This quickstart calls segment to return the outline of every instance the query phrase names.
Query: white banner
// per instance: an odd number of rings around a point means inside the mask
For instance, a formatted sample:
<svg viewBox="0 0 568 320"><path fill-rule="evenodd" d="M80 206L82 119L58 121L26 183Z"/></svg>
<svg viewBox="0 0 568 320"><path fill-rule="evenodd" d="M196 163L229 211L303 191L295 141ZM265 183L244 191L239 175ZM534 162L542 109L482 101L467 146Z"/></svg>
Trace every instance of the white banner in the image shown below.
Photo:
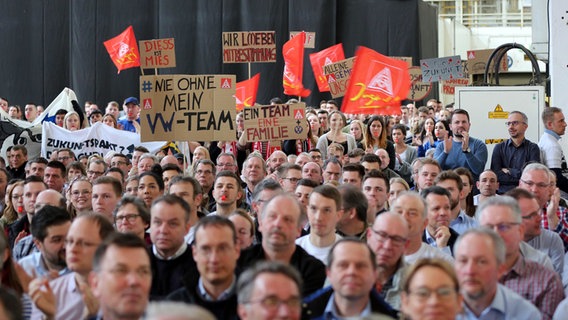
<svg viewBox="0 0 568 320"><path fill-rule="evenodd" d="M165 142L152 142L140 143L140 134L115 129L100 122L96 123L91 127L76 131L69 131L50 122L44 122L43 125L41 147L41 155L48 159L53 151L58 149L67 148L71 149L75 154L77 158L81 155L85 155L89 156L96 153L104 156L109 150L128 155L133 153L135 147L140 145L145 147L152 153L157 152L161 147L165 145Z"/></svg>

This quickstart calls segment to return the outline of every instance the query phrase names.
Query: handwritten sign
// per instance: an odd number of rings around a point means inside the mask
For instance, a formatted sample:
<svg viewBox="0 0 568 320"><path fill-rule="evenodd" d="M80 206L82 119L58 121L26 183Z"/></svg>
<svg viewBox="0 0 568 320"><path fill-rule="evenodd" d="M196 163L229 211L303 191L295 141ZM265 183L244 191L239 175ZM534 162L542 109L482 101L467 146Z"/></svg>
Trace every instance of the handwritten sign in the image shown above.
<svg viewBox="0 0 568 320"><path fill-rule="evenodd" d="M141 137L142 141L171 141L175 140L184 141L202 141L235 140L235 96L236 79L235 75L152 75L140 77L141 116L140 114Z"/></svg>
<svg viewBox="0 0 568 320"><path fill-rule="evenodd" d="M305 42L304 43L304 47L307 48L315 48L315 41L316 33L314 32L305 32L306 36ZM301 32L302 31L290 31L290 39L291 39L295 36Z"/></svg>
<svg viewBox="0 0 568 320"><path fill-rule="evenodd" d="M276 141L298 139L306 139L308 131L308 124L305 118L305 103L299 103L295 104L265 105L257 105L243 109L244 121L244 133L246 141L250 142L257 141Z"/></svg>
<svg viewBox="0 0 568 320"><path fill-rule="evenodd" d="M450 79L452 80L447 80L442 82L442 93L448 95L454 95L455 93L455 87L460 86L466 86L470 85L470 79Z"/></svg>
<svg viewBox="0 0 568 320"><path fill-rule="evenodd" d="M495 49L484 49L482 50L471 50L467 51L467 63L468 69L470 74L483 74L490 56ZM507 55L505 55L501 61L499 70L502 72L508 70L507 61L508 63ZM494 59L489 69L489 73L494 73L494 64L496 59Z"/></svg>
<svg viewBox="0 0 568 320"><path fill-rule="evenodd" d="M140 62L141 68L171 68L176 66L175 47L175 43L174 38L168 38L166 39L160 39L144 40L139 42L139 48L141 57Z"/></svg>
<svg viewBox="0 0 568 320"><path fill-rule="evenodd" d="M442 80L446 80L458 78L463 78L464 76L462 69L462 65L460 56L452 56L448 57L427 59L420 60L420 65L422 72L424 82L437 82Z"/></svg>
<svg viewBox="0 0 568 320"><path fill-rule="evenodd" d="M389 57L398 60L405 61L407 64L409 68L412 67L413 63L413 59L412 57L396 56L391 56Z"/></svg>
<svg viewBox="0 0 568 320"><path fill-rule="evenodd" d="M329 85L330 91L333 98L336 98L344 96L350 79L353 67L355 61L355 57L354 57L339 61L335 63L329 64L324 66L324 74Z"/></svg>
<svg viewBox="0 0 568 320"><path fill-rule="evenodd" d="M420 68L415 66L408 69L409 72L411 85L410 86L410 90L408 94L407 99L414 101L418 101L424 99L430 92L432 88L432 83L427 83L423 81L422 76L422 72Z"/></svg>
<svg viewBox="0 0 568 320"><path fill-rule="evenodd" d="M223 54L223 63L248 63L271 62L276 62L276 52L275 31L252 31L250 32L222 32Z"/></svg>

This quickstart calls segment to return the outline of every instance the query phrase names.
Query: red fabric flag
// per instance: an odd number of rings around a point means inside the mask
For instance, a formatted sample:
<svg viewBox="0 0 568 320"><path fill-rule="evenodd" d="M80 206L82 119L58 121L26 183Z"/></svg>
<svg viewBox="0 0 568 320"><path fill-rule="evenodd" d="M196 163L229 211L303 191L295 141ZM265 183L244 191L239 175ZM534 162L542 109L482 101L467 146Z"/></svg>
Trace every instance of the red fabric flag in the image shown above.
<svg viewBox="0 0 568 320"><path fill-rule="evenodd" d="M309 55L311 64L318 87L320 92L325 92L330 91L329 85L324 74L324 66L340 61L345 59L344 51L341 43L336 45L335 45L318 52Z"/></svg>
<svg viewBox="0 0 568 320"><path fill-rule="evenodd" d="M137 43L132 26L129 26L127 29L117 36L104 42L107 51L111 59L117 68L119 74L121 70L140 66L140 56Z"/></svg>
<svg viewBox="0 0 568 320"><path fill-rule="evenodd" d="M301 32L283 45L283 53L285 64L284 69L283 80L284 94L292 96L297 96L306 97L310 95L311 91L304 88L302 83L304 54L305 32Z"/></svg>
<svg viewBox="0 0 568 320"><path fill-rule="evenodd" d="M258 88L260 77L260 72L250 79L239 82L236 85L236 91L235 95L236 101L236 107L237 111L241 111L245 107L249 107L255 104Z"/></svg>
<svg viewBox="0 0 568 320"><path fill-rule="evenodd" d="M343 100L342 112L356 114L375 114L390 115L401 114L400 104L401 100L405 99L410 88L410 78L406 62L390 58L368 48L362 46L357 49L355 62L347 90Z"/></svg>

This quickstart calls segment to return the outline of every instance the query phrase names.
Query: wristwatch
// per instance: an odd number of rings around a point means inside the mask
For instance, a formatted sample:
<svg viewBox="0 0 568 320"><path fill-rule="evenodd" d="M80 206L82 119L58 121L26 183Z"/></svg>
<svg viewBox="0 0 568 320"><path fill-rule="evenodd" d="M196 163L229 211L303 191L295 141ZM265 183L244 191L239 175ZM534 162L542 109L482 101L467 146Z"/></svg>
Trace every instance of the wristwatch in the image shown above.
<svg viewBox="0 0 568 320"><path fill-rule="evenodd" d="M466 150L462 150L463 153L470 153L471 151L472 150L468 147Z"/></svg>

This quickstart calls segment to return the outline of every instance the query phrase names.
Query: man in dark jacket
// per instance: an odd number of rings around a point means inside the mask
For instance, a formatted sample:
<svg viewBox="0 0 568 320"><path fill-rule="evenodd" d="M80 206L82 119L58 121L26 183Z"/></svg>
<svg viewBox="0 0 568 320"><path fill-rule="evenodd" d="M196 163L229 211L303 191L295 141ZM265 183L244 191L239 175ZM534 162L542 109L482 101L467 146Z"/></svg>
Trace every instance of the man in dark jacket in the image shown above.
<svg viewBox="0 0 568 320"><path fill-rule="evenodd" d="M365 243L358 239L350 238L345 238L333 244L328 257L327 273L331 286L323 289L306 298L304 302L303 319L338 319L356 317L366 317L372 314L379 314L394 317L396 313L378 294L374 289L375 282L377 275L377 266L374 253Z"/></svg>

